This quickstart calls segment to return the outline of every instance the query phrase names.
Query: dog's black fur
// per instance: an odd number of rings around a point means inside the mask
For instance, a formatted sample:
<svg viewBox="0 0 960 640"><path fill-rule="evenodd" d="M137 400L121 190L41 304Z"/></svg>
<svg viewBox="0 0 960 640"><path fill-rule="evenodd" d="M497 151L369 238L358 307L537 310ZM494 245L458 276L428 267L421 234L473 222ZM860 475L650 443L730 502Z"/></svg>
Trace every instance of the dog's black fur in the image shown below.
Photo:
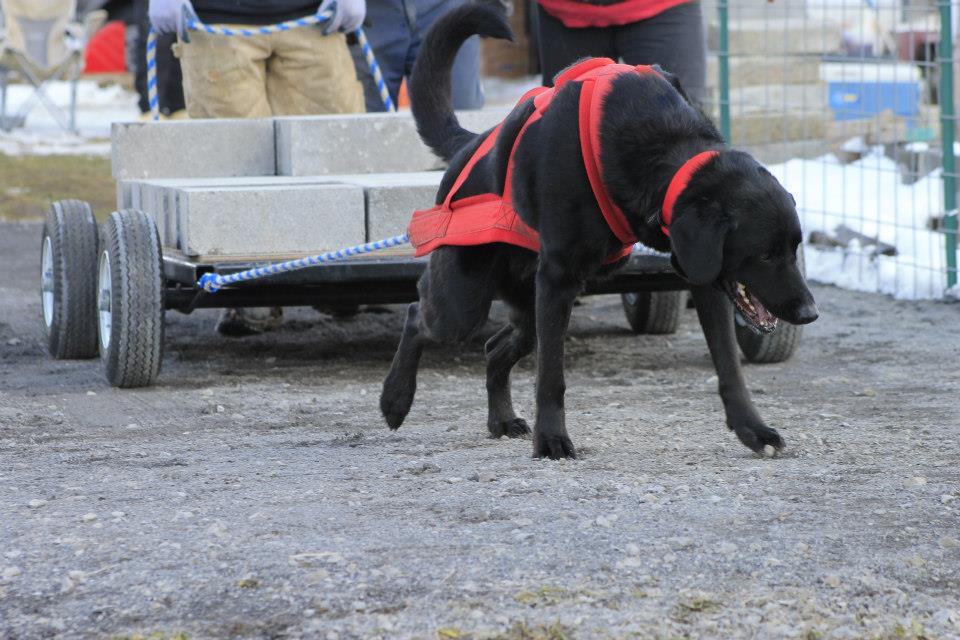
<svg viewBox="0 0 960 640"><path fill-rule="evenodd" d="M716 370L728 425L745 445L756 451L785 445L777 431L765 425L751 401L741 370L734 329L735 282L741 283L777 317L796 324L814 321L818 312L795 259L801 234L793 199L767 170L746 153L724 149L724 141L712 123L688 102L673 75L626 74L616 80L607 97L601 127L603 181L615 202L622 208L641 243L671 253L676 270L688 281ZM558 91L543 118L528 128L516 151L512 193L518 215L540 234L541 254L502 244L435 249L419 284L420 302L409 305L402 338L382 390L381 410L390 428L399 428L413 403L419 359L424 345L432 341L453 342L466 340L485 323L493 298L499 296L511 309L511 322L487 341L488 428L492 436L525 436L530 428L513 411L508 375L516 362L537 347L536 420L533 431L535 457L576 457L565 423L564 340L572 307L586 280L604 271L604 259L622 246L606 224L586 176L577 130L580 83L571 81ZM440 204L464 165L485 136L461 129L450 104L450 69L455 52L469 35L513 38L498 3L477 2L454 10L438 21L425 38L410 83L411 104L421 138L449 164L436 200ZM493 151L476 166L457 197L503 191L508 155L518 130L533 108L531 100L508 116ZM669 238L660 231L660 210L670 178L689 157L708 149L720 149L720 156L697 173L676 204Z"/></svg>

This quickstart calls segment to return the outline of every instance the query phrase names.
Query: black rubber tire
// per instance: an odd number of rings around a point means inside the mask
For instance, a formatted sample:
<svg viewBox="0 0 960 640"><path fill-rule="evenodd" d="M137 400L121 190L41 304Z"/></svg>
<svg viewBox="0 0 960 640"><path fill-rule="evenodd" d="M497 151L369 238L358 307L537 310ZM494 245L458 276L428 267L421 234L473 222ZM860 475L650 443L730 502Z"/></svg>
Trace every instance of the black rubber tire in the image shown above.
<svg viewBox="0 0 960 640"><path fill-rule="evenodd" d="M639 334L671 334L676 332L686 305L687 291L660 291L654 292L640 291L621 295L622 303L627 320L633 332Z"/></svg>
<svg viewBox="0 0 960 640"><path fill-rule="evenodd" d="M101 360L107 380L115 387L128 388L146 387L152 384L159 374L163 355L164 315L162 253L156 226L150 217L139 211L126 210L112 213L102 227L100 237L100 256L109 261L110 302L111 322L108 341L105 345L103 336L98 336ZM98 335L102 326L98 322Z"/></svg>
<svg viewBox="0 0 960 640"><path fill-rule="evenodd" d="M780 320L777 327L772 333L759 335L745 327L736 324L736 337L741 350L748 361L755 364L764 364L781 363L791 358L798 348L802 338L803 327ZM798 262L801 270L805 275L805 267L802 246L798 254Z"/></svg>
<svg viewBox="0 0 960 640"><path fill-rule="evenodd" d="M41 253L49 237L52 266L48 274L41 273L41 318L50 354L57 359L74 359L93 358L97 356L96 292L98 232L96 222L89 204L78 200L65 200L52 203L46 217L41 242ZM49 325L43 310L43 280L52 291L51 315Z"/></svg>

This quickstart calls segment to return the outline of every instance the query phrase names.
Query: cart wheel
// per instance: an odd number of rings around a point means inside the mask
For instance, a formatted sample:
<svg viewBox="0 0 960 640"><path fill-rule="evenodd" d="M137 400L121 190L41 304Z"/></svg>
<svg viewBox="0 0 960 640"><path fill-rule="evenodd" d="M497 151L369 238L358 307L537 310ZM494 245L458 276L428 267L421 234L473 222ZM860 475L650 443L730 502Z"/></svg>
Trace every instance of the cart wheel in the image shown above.
<svg viewBox="0 0 960 640"><path fill-rule="evenodd" d="M97 225L88 203L75 200L54 202L48 211L43 231L41 249L41 296L44 326L49 353L56 359L92 358L97 356L96 305Z"/></svg>
<svg viewBox="0 0 960 640"><path fill-rule="evenodd" d="M779 321L775 330L768 334L757 334L748 328L736 324L736 336L741 350L749 362L758 364L779 363L788 360L796 351L801 341L803 330L802 326ZM797 256L801 272L805 274L805 267L802 246Z"/></svg>
<svg viewBox="0 0 960 640"><path fill-rule="evenodd" d="M164 315L161 248L155 223L145 214L139 211L125 210L112 213L101 228L97 283L98 328L100 355L108 381L115 387L131 388L148 386L154 382L159 372L162 358Z"/></svg>
<svg viewBox="0 0 960 640"><path fill-rule="evenodd" d="M682 313L686 306L687 291L665 291L653 292L641 291L621 294L624 311L629 324L634 333L641 334L668 334L675 333L679 325Z"/></svg>

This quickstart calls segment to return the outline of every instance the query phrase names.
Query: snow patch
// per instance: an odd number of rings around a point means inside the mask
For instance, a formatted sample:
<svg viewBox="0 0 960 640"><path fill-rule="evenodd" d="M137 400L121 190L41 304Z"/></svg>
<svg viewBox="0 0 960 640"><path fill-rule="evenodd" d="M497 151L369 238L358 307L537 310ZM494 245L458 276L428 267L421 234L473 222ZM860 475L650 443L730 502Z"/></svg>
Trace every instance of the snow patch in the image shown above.
<svg viewBox="0 0 960 640"><path fill-rule="evenodd" d="M946 287L946 254L944 234L930 229L931 221L943 216L943 185L939 169L910 185L902 184L897 163L884 156L882 147L872 147L864 157L850 164L843 164L832 154L812 159L794 159L768 168L795 197L805 239L814 231L831 234L840 224L896 247L896 256L876 255L873 247L863 247L855 242L844 248L827 248L805 245L806 268L809 279L861 291L877 291L902 299L943 298Z"/></svg>

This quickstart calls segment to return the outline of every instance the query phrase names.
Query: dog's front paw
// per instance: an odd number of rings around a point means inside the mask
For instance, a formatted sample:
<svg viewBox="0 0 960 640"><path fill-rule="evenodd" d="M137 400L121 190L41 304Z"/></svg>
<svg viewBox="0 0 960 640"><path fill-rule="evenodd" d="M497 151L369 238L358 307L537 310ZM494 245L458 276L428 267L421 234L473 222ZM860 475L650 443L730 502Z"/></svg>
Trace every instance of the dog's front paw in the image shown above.
<svg viewBox="0 0 960 640"><path fill-rule="evenodd" d="M746 446L758 454L764 454L766 446L769 446L778 452L785 449L786 445L785 441L776 430L761 423L755 424L735 425L730 427L736 434L739 440Z"/></svg>
<svg viewBox="0 0 960 640"><path fill-rule="evenodd" d="M510 438L521 438L529 436L531 431L526 421L521 418L514 418L510 420L498 421L488 421L488 428L491 438L499 438L503 436Z"/></svg>
<svg viewBox="0 0 960 640"><path fill-rule="evenodd" d="M401 426L411 407L413 401L414 393L408 390L401 390L389 389L386 385L380 399L380 408L387 424L391 430L396 430Z"/></svg>
<svg viewBox="0 0 960 640"><path fill-rule="evenodd" d="M576 451L569 437L565 435L545 435L541 431L535 430L534 435L534 458L541 458L547 457L553 460L564 458L577 459Z"/></svg>

